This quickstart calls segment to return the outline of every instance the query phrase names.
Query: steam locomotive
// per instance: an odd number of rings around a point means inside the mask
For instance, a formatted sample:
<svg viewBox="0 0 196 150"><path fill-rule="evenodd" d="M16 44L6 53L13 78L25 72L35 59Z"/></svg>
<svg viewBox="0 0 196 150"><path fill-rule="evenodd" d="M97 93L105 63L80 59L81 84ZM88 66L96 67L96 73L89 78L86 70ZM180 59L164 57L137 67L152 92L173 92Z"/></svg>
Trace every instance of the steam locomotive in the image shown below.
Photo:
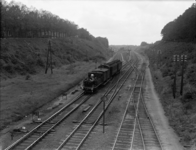
<svg viewBox="0 0 196 150"><path fill-rule="evenodd" d="M82 87L83 91L86 93L93 93L102 85L106 84L111 78L120 73L120 72L122 68L122 62L119 60L114 60L112 61L107 63L101 64L103 65L98 66L98 68L88 73L88 77L87 78L83 80Z"/></svg>

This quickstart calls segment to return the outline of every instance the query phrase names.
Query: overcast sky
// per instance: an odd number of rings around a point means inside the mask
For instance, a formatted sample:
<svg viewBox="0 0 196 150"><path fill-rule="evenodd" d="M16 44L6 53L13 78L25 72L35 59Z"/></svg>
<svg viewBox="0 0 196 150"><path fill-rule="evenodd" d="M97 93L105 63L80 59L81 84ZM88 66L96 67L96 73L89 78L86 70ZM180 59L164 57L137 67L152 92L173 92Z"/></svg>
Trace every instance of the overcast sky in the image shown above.
<svg viewBox="0 0 196 150"><path fill-rule="evenodd" d="M169 22L173 20L183 13L187 9L194 3L194 0L181 0L171 1L167 0L161 1L162 0L153 1L143 0L137 1L127 0L121 1L123 0L16 0L14 1L21 2L29 7L33 6L38 9L47 10L57 15L62 18L73 22L79 26L85 28L95 37L99 36L103 37L107 37L110 45L139 45L143 41L150 43L154 42L161 39L161 31L164 26ZM9 2L11 0L5 0Z"/></svg>

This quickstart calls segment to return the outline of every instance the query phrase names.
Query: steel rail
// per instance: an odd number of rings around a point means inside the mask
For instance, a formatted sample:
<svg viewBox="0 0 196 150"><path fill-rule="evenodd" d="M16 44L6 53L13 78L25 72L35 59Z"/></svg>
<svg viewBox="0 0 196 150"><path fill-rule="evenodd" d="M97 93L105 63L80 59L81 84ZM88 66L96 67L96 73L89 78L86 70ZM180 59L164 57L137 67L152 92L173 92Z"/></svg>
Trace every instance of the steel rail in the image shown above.
<svg viewBox="0 0 196 150"><path fill-rule="evenodd" d="M29 132L19 139L6 148L5 150L9 150L13 148L19 144L20 143L27 138L40 127L45 124L45 123L49 121L55 117L65 109L81 98L83 96L84 92L82 92L75 100L69 103L65 106L56 112L51 116L48 118L43 122L34 128ZM49 129L41 136L29 146L26 149L32 148L30 147L35 144L41 139L52 129L57 125L52 126L50 129ZM124 65L123 66L127 66L128 63L127 63ZM60 123L60 121L57 122ZM126 67L122 67L124 68Z"/></svg>
<svg viewBox="0 0 196 150"><path fill-rule="evenodd" d="M104 111L106 111L114 99L116 95L117 95L121 88L124 84L127 79L130 75L134 69L132 70L131 70L129 74L127 76L123 82L120 86L111 97L108 104L105 108L105 110L101 112L101 113L97 119L88 132L80 143L76 149L76 150L80 150L79 149L87 138L96 125L99 121L103 115ZM116 84L119 84L119 80L118 83Z"/></svg>
<svg viewBox="0 0 196 150"><path fill-rule="evenodd" d="M139 115L138 108L139 110L139 105L142 105L143 103L144 113L147 117L147 118L150 122L151 126L153 130L154 135L155 134L157 142L158 142L159 146L160 149L163 150L163 147L161 143L155 127L153 123L152 119L147 109L143 99L143 95L142 93L143 89L141 89L141 91L138 104L137 107L137 115L138 113ZM141 137L142 139L142 143L144 150L148 149L146 147L146 142L145 142L143 133L144 133L142 129L141 123L139 118L138 118L138 114L137 117L136 118L140 132ZM142 70L141 73L143 72L144 76L145 74L143 70ZM142 69L144 68L146 66L142 66ZM142 86L144 81L144 79L142 82ZM132 145L131 147L131 150L133 149ZM133 138L134 140L134 136L133 134ZM135 125L136 127L136 124ZM133 142L132 143L133 145Z"/></svg>
<svg viewBox="0 0 196 150"><path fill-rule="evenodd" d="M130 150L134 149L133 148L133 145L134 135L136 128L136 123L138 120L138 112L139 106L141 95L143 83L144 78L144 74L143 76L141 72L140 73L142 76L142 80L141 84L138 98L136 107L134 103L133 102L134 106L134 107L136 111L135 117L134 121L135 119L134 124L134 128L132 137ZM144 140L142 133L141 135L141 131L140 134L142 138L142 143L145 150L145 146L144 142L143 138ZM141 130L140 125L139 127L140 132ZM138 124L139 126L139 121Z"/></svg>
<svg viewBox="0 0 196 150"><path fill-rule="evenodd" d="M144 141L144 136L143 136L141 127L138 117L137 118L136 117L139 128L140 134L142 139L142 143L144 150L146 150L146 147Z"/></svg>
<svg viewBox="0 0 196 150"><path fill-rule="evenodd" d="M111 88L109 87L106 92L105 92L103 96L107 96L109 92L111 92L112 89L116 86L118 85L116 84L114 84ZM124 75L123 73L121 77L120 75L119 78L117 82L117 84L119 80L121 80L126 73L125 71ZM137 60L136 63L135 61L133 65L131 65L134 70L134 65L137 64ZM127 63L127 64L131 63L131 61ZM130 68L129 67L129 69L130 69Z"/></svg>
<svg viewBox="0 0 196 150"><path fill-rule="evenodd" d="M32 134L39 128L47 122L54 118L55 117L68 107L80 99L84 94L83 92L75 98L76 99L70 102L66 105L56 112L51 116L48 118L43 122L34 128L29 132L19 139L6 148L5 150L10 150L12 149L20 143L27 138Z"/></svg>
<svg viewBox="0 0 196 150"><path fill-rule="evenodd" d="M86 116L78 125L69 135L60 145L56 150L60 150L72 136L81 126L86 120L96 109L102 102L101 98L97 103ZM106 106L106 110L108 108L115 96L118 92L114 93L113 94L109 100L109 104ZM101 120L100 119L103 114L103 110L100 115L97 120ZM90 132L86 133L88 134L86 137L85 135L85 138L89 135ZM84 139L83 139L81 144L80 145L83 143ZM91 131L93 128L90 128ZM122 76L121 80L123 78ZM124 83L126 81L125 79ZM122 83L121 87L123 85ZM115 87L115 86L116 85L112 86ZM119 89L120 91L120 88Z"/></svg>
<svg viewBox="0 0 196 150"><path fill-rule="evenodd" d="M116 89L117 91L117 87L119 83L119 82L129 70L131 68L128 68L128 71L123 74L121 78L119 78L114 86L115 87L116 87L113 93L115 93ZM131 67L133 68L132 70L133 72L134 68L133 65L134 66L135 63L136 65L136 61ZM108 93L107 92L102 96L106 96ZM127 64L128 64L128 63L127 62Z"/></svg>
<svg viewBox="0 0 196 150"><path fill-rule="evenodd" d="M5 149L5 150L9 150L12 149L30 137L32 133L33 134L36 131L42 126L46 124L46 122L50 121L52 119L57 115L63 111L65 109L71 105L82 97L84 93L81 93L76 99L65 106L58 111L46 120L37 126L28 133L14 143ZM82 105L82 103L73 109L68 113L61 119L55 124L47 130L39 137L34 141L32 141L32 143L26 148L24 149L27 150L33 147L37 143L44 137L54 128L67 117L73 112L81 105Z"/></svg>
<svg viewBox="0 0 196 150"><path fill-rule="evenodd" d="M35 141L24 150L27 150L31 149L34 145L35 147L35 144L39 142L39 140L40 142L42 138L43 139L49 132L63 121L70 115L75 111L85 102L87 101L85 100L87 100L92 96L88 95L86 98L75 107L67 113L56 123L44 133Z"/></svg>
<svg viewBox="0 0 196 150"><path fill-rule="evenodd" d="M137 80L135 81L134 88L132 91L128 100L128 104L127 104L124 112L123 117L118 130L117 133L115 140L113 145L112 150L114 150L115 146L116 146L117 140L119 136L121 129L122 126L127 113L129 105L131 101L131 99L133 95L133 93L135 89L137 81L139 76L137 76Z"/></svg>
<svg viewBox="0 0 196 150"><path fill-rule="evenodd" d="M153 122L150 114L149 113L145 103L143 99L143 95L142 94L141 99L142 103L145 109L147 115L149 119L155 134L161 149L162 150L163 150L163 146L159 137L157 131Z"/></svg>

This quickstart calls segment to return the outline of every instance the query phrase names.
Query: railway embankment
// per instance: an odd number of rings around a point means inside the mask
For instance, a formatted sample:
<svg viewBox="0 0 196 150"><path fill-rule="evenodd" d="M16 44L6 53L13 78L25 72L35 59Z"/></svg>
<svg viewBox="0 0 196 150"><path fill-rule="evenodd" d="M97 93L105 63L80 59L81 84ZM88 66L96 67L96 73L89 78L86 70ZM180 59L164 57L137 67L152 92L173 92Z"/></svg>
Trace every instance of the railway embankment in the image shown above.
<svg viewBox="0 0 196 150"><path fill-rule="evenodd" d="M149 58L150 62L150 67L152 74L155 88L158 93L166 115L168 117L169 123L175 131L179 137L179 140L186 150L193 149L196 147L195 143L196 143L196 111L196 78L195 80L196 72L196 64L195 53L195 44L190 43L176 42L161 42L148 47L145 51ZM181 79L181 62L177 62L177 64L176 92L175 99L173 96L174 71L175 64L173 61L173 55L181 55L183 54L187 55L187 62L185 63L184 76L184 86L183 95L180 95Z"/></svg>
<svg viewBox="0 0 196 150"><path fill-rule="evenodd" d="M47 57L48 43L48 39L42 38L37 39L29 38L25 39L21 38L9 38L7 39L1 39L1 63L0 61L1 69L1 106L0 113L1 115L0 120L1 124L0 126L0 130L4 128L11 123L13 124L14 122L23 118L27 115L31 113L39 107L49 102L58 96L63 92L78 84L84 77L88 71L96 67L97 64L102 62L109 58L113 54L109 50L107 45L102 44L101 40L99 41L100 38L90 41L78 38L71 38L51 39L52 56L52 60L53 74L51 74L49 67L47 75L45 72L45 68Z"/></svg>

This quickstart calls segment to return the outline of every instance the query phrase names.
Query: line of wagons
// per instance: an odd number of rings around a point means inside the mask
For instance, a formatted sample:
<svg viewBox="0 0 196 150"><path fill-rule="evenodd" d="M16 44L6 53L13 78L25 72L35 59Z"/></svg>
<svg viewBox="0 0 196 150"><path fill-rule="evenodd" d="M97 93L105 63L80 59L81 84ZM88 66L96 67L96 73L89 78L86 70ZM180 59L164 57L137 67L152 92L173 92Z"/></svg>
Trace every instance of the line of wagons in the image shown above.
<svg viewBox="0 0 196 150"><path fill-rule="evenodd" d="M98 68L88 73L88 77L87 78L83 80L82 87L83 91L86 93L93 93L102 85L104 85L116 75L119 74L122 68L122 62L119 60L114 60L112 61L107 63L101 64L103 65L98 66Z"/></svg>

